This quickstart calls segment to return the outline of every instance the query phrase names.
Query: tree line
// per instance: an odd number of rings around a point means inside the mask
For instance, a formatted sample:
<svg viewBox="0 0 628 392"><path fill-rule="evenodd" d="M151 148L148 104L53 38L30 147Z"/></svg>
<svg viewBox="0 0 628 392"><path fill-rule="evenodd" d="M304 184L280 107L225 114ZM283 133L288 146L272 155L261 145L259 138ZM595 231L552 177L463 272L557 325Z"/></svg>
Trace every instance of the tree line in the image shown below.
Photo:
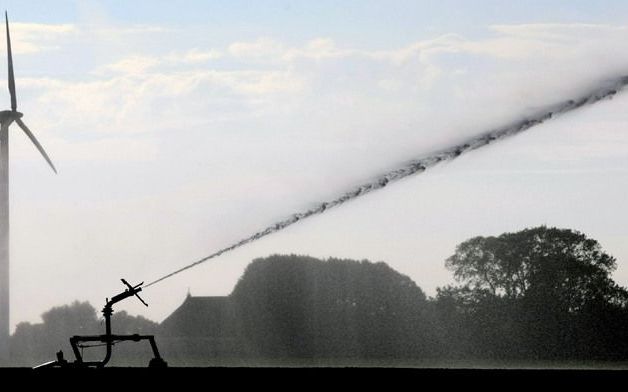
<svg viewBox="0 0 628 392"><path fill-rule="evenodd" d="M264 358L330 359L334 358L357 359L442 361L447 360L597 360L620 361L628 359L628 291L613 281L611 275L616 267L616 259L604 251L598 242L577 231L542 226L496 236L472 238L458 245L444 265L453 273L455 284L438 288L435 297L429 297L408 277L394 270L384 263L336 259L321 260L307 256L277 255L255 260L249 265L228 298L234 317L229 335L234 337L235 346L247 347L230 355ZM71 335L103 333L95 310L90 304L77 302L70 306L55 308L45 313L41 324L20 323L12 337L13 363L28 365L50 359L60 347L68 348L67 340ZM113 326L117 333L158 333L158 341L178 358L186 357L185 345L171 344L187 337L175 336L177 331L160 332L159 325L141 317L133 317L120 312L114 314ZM126 350L114 354L130 361L138 352ZM203 347L209 340L198 340L195 355L203 354ZM207 347L207 359L216 353Z"/></svg>

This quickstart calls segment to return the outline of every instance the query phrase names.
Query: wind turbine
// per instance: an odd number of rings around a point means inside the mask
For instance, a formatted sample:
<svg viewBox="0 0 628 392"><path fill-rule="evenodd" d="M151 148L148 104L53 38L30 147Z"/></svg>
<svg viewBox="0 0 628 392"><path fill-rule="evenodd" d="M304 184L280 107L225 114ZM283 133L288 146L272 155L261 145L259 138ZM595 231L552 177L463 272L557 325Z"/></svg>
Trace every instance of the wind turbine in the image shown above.
<svg viewBox="0 0 628 392"><path fill-rule="evenodd" d="M57 172L52 162L41 145L30 130L22 120L23 114L17 111L17 103L11 45L7 12L5 11L8 65L8 84L11 100L11 110L0 111L0 361L7 361L9 354L9 331L10 325L9 312L10 308L9 271L9 148L9 126L14 122L22 129L42 155L55 173Z"/></svg>

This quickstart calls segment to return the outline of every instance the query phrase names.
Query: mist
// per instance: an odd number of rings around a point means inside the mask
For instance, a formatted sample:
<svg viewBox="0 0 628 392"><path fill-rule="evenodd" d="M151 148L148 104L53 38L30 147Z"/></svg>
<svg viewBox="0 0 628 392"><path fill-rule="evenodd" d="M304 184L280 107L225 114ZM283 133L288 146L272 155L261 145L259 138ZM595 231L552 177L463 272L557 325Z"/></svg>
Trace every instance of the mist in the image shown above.
<svg viewBox="0 0 628 392"><path fill-rule="evenodd" d="M420 174L437 164L455 159L461 155L518 134L555 117L614 96L628 84L628 77L623 77L618 79L607 82L602 86L580 97L555 105L516 123L494 130L472 138L463 143L451 146L442 151L435 152L409 162L376 177L370 181L331 200L323 202L311 209L293 214L287 219L278 221L266 228L226 248L220 250L200 260L179 269L147 284L147 288L173 276L240 247L275 233L312 216L325 213L329 208L337 207L376 190L384 188L389 184L400 180L412 175Z"/></svg>

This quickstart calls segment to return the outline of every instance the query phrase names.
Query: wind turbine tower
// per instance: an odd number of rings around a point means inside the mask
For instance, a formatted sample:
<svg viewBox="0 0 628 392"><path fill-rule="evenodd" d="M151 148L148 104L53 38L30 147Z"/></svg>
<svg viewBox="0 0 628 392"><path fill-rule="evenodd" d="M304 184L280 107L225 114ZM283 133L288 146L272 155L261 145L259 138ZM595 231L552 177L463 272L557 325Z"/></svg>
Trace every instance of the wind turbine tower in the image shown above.
<svg viewBox="0 0 628 392"><path fill-rule="evenodd" d="M11 101L11 110L0 111L0 362L6 362L9 356L10 320L10 308L9 245L9 126L15 122L31 140L56 174L56 169L45 151L32 133L22 120L23 114L17 111L17 103L9 27L7 13L5 13L8 65L8 85Z"/></svg>

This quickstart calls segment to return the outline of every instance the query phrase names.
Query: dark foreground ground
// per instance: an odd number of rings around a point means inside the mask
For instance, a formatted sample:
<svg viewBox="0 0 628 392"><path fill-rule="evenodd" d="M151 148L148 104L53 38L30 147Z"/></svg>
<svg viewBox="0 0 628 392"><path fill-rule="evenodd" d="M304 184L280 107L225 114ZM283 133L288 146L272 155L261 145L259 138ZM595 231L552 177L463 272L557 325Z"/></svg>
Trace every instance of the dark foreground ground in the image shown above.
<svg viewBox="0 0 628 392"><path fill-rule="evenodd" d="M537 388L552 385L560 386L562 391L567 387L595 387L618 385L622 391L628 384L628 362L584 361L509 361L505 362L477 361L451 361L439 363L434 361L372 360L279 360L239 359L209 363L205 361L171 361L168 368L162 369L117 366L100 369L34 369L23 367L0 367L0 379L17 382L21 389L33 383L43 385L35 390L54 390L99 385L109 391L146 391L152 387L179 392L190 390L231 389L241 387L270 387L274 389L309 390L325 389L341 387L352 388L363 385L376 390L412 390L430 389L453 385L474 386L484 389L504 390L519 387Z"/></svg>
<svg viewBox="0 0 628 392"><path fill-rule="evenodd" d="M184 361L165 358L171 367L219 368L374 368L410 369L419 370L479 370L597 370L603 371L608 370L621 370L628 371L628 361L540 361L520 360L498 361L476 360L440 360L366 359L290 359L275 359L271 360L249 359L228 359L209 361L198 361L190 360Z"/></svg>
<svg viewBox="0 0 628 392"><path fill-rule="evenodd" d="M500 361L494 360L444 360L380 359L334 359L270 359L250 358L199 360L190 359L186 360L165 357L169 369L251 369L350 369L401 369L412 371L436 372L441 371L455 372L492 371L517 371L521 372L530 371L589 371L612 372L623 371L628 372L628 361L589 361L515 360ZM150 357L142 358L132 363L117 360L114 356L106 368L141 370L147 368ZM0 371L27 371L30 366L4 366L0 363ZM74 358L68 358L71 363ZM99 357L91 360L100 360Z"/></svg>
<svg viewBox="0 0 628 392"><path fill-rule="evenodd" d="M122 391L145 391L151 389L184 391L191 390L231 390L235 388L246 390L265 388L293 390L310 390L367 387L371 390L432 390L450 386L477 387L483 390L502 390L556 386L563 390L570 388L617 386L622 390L628 385L628 371L607 369L442 369L392 368L324 368L263 367L249 368L226 367L204 368L179 368L172 367L165 369L133 368L115 368L74 370L68 369L54 369L36 370L25 368L0 368L0 378L21 389L37 384L37 390L62 390L66 388L81 390L98 386L101 390Z"/></svg>
<svg viewBox="0 0 628 392"><path fill-rule="evenodd" d="M292 369L309 368L360 368L379 369L438 370L446 369L451 370L534 370L621 370L628 371L628 361L549 361L511 360L507 361L473 360L440 360L386 359L334 359L269 359L249 358L202 360L170 358L166 356L165 358L170 368L265 368L288 368ZM142 368L147 366L149 358L132 363L116 361L114 357L107 367L128 368Z"/></svg>

